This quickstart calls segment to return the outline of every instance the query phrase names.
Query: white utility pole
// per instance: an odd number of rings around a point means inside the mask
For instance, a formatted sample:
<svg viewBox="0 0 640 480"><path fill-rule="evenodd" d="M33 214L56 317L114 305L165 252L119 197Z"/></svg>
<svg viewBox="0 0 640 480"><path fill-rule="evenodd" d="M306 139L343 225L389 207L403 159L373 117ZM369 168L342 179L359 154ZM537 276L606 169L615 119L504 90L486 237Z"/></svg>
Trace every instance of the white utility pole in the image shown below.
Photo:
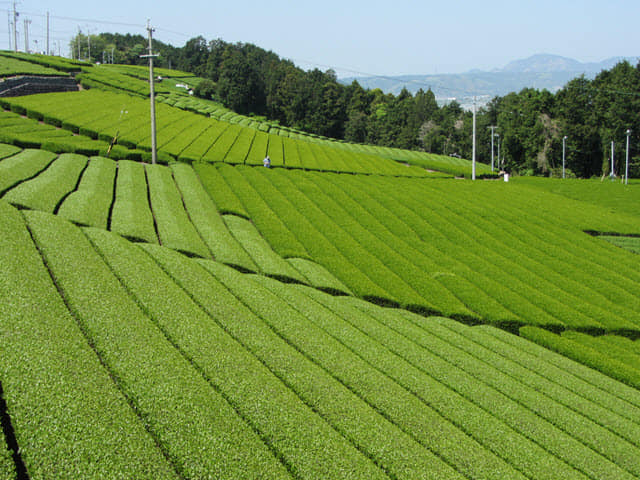
<svg viewBox="0 0 640 480"><path fill-rule="evenodd" d="M29 53L29 46L28 29L28 25L31 24L31 20L29 19L24 19L24 25L25 33L24 31L25 37L25 53Z"/></svg>
<svg viewBox="0 0 640 480"><path fill-rule="evenodd" d="M80 60L81 60L81 56L80 43L81 30L79 26L78 29L77 43L78 55L77 59Z"/></svg>
<svg viewBox="0 0 640 480"><path fill-rule="evenodd" d="M50 44L49 40L50 36L50 30L49 26L50 16L49 12L46 12L46 55L50 55Z"/></svg>
<svg viewBox="0 0 640 480"><path fill-rule="evenodd" d="M626 155L625 176L625 184L628 184L629 166L629 160L630 142L630 138L631 130L627 128L626 134L627 138L626 149Z"/></svg>
<svg viewBox="0 0 640 480"><path fill-rule="evenodd" d="M8 50L11 50L12 48L12 41L11 22L11 12L9 11L7 11L8 17L8 24L9 46Z"/></svg>
<svg viewBox="0 0 640 480"><path fill-rule="evenodd" d="M567 136L563 136L563 144L562 163L562 178L565 179L565 158L566 144Z"/></svg>
<svg viewBox="0 0 640 480"><path fill-rule="evenodd" d="M610 175L611 179L613 179L615 175L614 174L614 141L611 141L611 171Z"/></svg>
<svg viewBox="0 0 640 480"><path fill-rule="evenodd" d="M492 129L491 130L491 170L493 173L494 169L494 143L495 129L499 127L495 126L490 126L486 128Z"/></svg>
<svg viewBox="0 0 640 480"><path fill-rule="evenodd" d="M14 0L13 5L13 26L14 48L14 52L18 53L17 34L17 19L19 15L19 14L16 10L16 3Z"/></svg>
<svg viewBox="0 0 640 480"><path fill-rule="evenodd" d="M91 29L87 28L87 34L88 52L88 62L91 63L91 52L90 39L90 35Z"/></svg>
<svg viewBox="0 0 640 480"><path fill-rule="evenodd" d="M473 100L473 135L472 156L472 180L476 180L476 98L474 95Z"/></svg>
<svg viewBox="0 0 640 480"><path fill-rule="evenodd" d="M149 42L148 51L149 51L148 55L142 55L141 58L149 58L149 72L150 94L150 105L151 127L152 160L152 164L155 164L157 160L156 141L156 125L155 102L154 85L153 62L153 58L159 56L153 54L152 43L152 34L154 30L150 25L150 19L147 23L148 38Z"/></svg>

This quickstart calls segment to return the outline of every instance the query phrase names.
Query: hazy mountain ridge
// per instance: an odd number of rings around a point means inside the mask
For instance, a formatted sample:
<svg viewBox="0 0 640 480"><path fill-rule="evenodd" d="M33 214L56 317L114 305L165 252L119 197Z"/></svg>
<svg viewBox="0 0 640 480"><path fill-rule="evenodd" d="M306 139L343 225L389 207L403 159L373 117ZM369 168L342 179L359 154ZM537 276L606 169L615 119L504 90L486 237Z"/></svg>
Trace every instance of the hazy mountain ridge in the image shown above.
<svg viewBox="0 0 640 480"><path fill-rule="evenodd" d="M407 88L410 92L415 93L421 88L425 90L431 88L439 99L453 98L464 99L475 95L487 97L502 96L514 91L519 91L523 88L528 87L539 89L547 89L553 92L561 88L570 80L582 74L591 79L604 69L609 69L620 61L627 60L634 65L638 61L638 57L612 57L599 62L580 62L574 59L551 54L537 54L526 58L512 61L502 68L489 71L472 70L468 72L455 74L386 76L382 77L352 77L339 79L347 85L356 79L364 88L378 88L388 93L398 94L403 88Z"/></svg>

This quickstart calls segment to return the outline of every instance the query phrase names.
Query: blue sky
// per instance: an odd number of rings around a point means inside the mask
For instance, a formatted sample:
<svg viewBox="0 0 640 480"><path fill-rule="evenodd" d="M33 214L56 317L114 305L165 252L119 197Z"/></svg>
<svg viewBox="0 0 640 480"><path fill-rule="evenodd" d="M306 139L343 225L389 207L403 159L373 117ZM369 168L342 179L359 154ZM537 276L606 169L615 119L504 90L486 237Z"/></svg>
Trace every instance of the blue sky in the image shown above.
<svg viewBox="0 0 640 480"><path fill-rule="evenodd" d="M352 76L351 71L381 75L455 73L475 69L489 69L503 66L510 61L539 53L550 53L570 57L582 61L597 61L614 56L640 56L640 2L623 0L603 1L544 0L534 1L478 1L413 2L405 0L385 1L372 0L307 2L278 0L251 2L238 0L173 2L144 0L95 2L22 0L16 8L22 13L18 22L19 48L24 46L24 17L32 20L29 30L30 45L43 49L45 40L45 12L50 11L52 48L60 44L62 54L67 54L69 40L79 27L85 32L117 31L146 34L144 26L148 17L157 29L156 38L180 47L190 38L201 34L208 40L219 38L231 42L250 42L271 50L305 68L334 68L340 76ZM8 18L0 23L0 48L9 48ZM13 2L0 1L6 18Z"/></svg>

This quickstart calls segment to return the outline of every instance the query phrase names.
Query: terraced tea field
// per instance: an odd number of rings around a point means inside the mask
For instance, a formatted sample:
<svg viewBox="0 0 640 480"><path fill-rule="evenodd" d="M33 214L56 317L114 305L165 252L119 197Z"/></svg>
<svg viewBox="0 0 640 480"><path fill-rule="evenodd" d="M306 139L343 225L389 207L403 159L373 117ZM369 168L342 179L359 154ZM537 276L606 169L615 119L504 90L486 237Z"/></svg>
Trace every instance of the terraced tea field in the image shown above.
<svg viewBox="0 0 640 480"><path fill-rule="evenodd" d="M399 150L360 146L317 140L301 136L294 138L264 132L258 128L234 124L175 108L161 102L157 107L157 132L159 153L188 162L223 162L235 164L261 165L266 155L270 155L273 166L354 173L381 174L399 176L444 176L437 173L429 173L425 169L410 165L413 156L421 158L425 166L431 166L441 172L470 176L470 165L468 161L420 154L409 155ZM17 113L68 129L82 135L108 142L117 139L118 144L128 148L149 150L151 146L148 101L134 96L93 89L89 91L45 94L3 99L1 105ZM479 166L479 174L490 172L486 166ZM403 164L389 159L407 162Z"/></svg>
<svg viewBox="0 0 640 480"><path fill-rule="evenodd" d="M640 479L640 256L592 234L640 235L639 185L587 183L563 184L523 179L506 182L453 180L470 163L420 153L344 144L288 130L273 131L243 118L214 118L159 104L159 138L166 165L144 164L149 106L141 97L113 92L143 82L144 68L111 67L118 75L105 76L105 85L72 96L51 94L13 99L0 119L0 136L14 145L0 144L0 410L0 479L157 478L606 479ZM117 133L122 143L105 159L107 145ZM427 173L427 160L443 166L440 174ZM276 168L258 167L268 151ZM54 149L35 148L58 135Z"/></svg>
<svg viewBox="0 0 640 480"><path fill-rule="evenodd" d="M640 473L639 423L640 393L591 370L585 379L582 367L493 327L468 327L449 319L419 316L397 309L386 309L346 296L334 297L313 288L242 273L211 260L191 258L152 243L135 244L103 229L76 226L59 216L31 209L20 212L1 200L2 314L0 376L21 458L31 478L77 478L78 471L87 476L154 478L255 478L557 478L633 478ZM533 352L523 356L520 343Z"/></svg>

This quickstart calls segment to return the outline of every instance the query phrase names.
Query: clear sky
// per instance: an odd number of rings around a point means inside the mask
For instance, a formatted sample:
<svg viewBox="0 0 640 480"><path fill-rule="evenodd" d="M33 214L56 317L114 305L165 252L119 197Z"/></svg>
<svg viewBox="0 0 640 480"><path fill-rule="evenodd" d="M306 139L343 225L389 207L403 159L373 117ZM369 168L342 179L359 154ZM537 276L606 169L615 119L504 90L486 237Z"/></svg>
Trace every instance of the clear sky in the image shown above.
<svg viewBox="0 0 640 480"><path fill-rule="evenodd" d="M574 58L580 61L599 61L612 56L640 57L640 0L610 0L467 1L347 0L328 0L313 2L277 0L248 1L232 0L217 2L212 0L170 1L135 0L123 1L22 0L16 5L20 15L18 22L19 48L24 49L24 18L30 19L29 34L31 48L45 49L45 12L51 13L51 49L60 47L63 56L68 54L69 39L81 28L84 33L114 32L146 34L145 23L150 18L158 39L176 46L182 46L190 38L201 34L207 40L219 38L229 42L250 42L290 59L303 68L334 68L340 77L355 75L351 71L382 75L455 73L476 69L486 70L502 67L510 61L539 53L550 53ZM0 48L9 48L9 15L6 21L0 21ZM7 12L12 8L12 2L0 1L0 7Z"/></svg>

